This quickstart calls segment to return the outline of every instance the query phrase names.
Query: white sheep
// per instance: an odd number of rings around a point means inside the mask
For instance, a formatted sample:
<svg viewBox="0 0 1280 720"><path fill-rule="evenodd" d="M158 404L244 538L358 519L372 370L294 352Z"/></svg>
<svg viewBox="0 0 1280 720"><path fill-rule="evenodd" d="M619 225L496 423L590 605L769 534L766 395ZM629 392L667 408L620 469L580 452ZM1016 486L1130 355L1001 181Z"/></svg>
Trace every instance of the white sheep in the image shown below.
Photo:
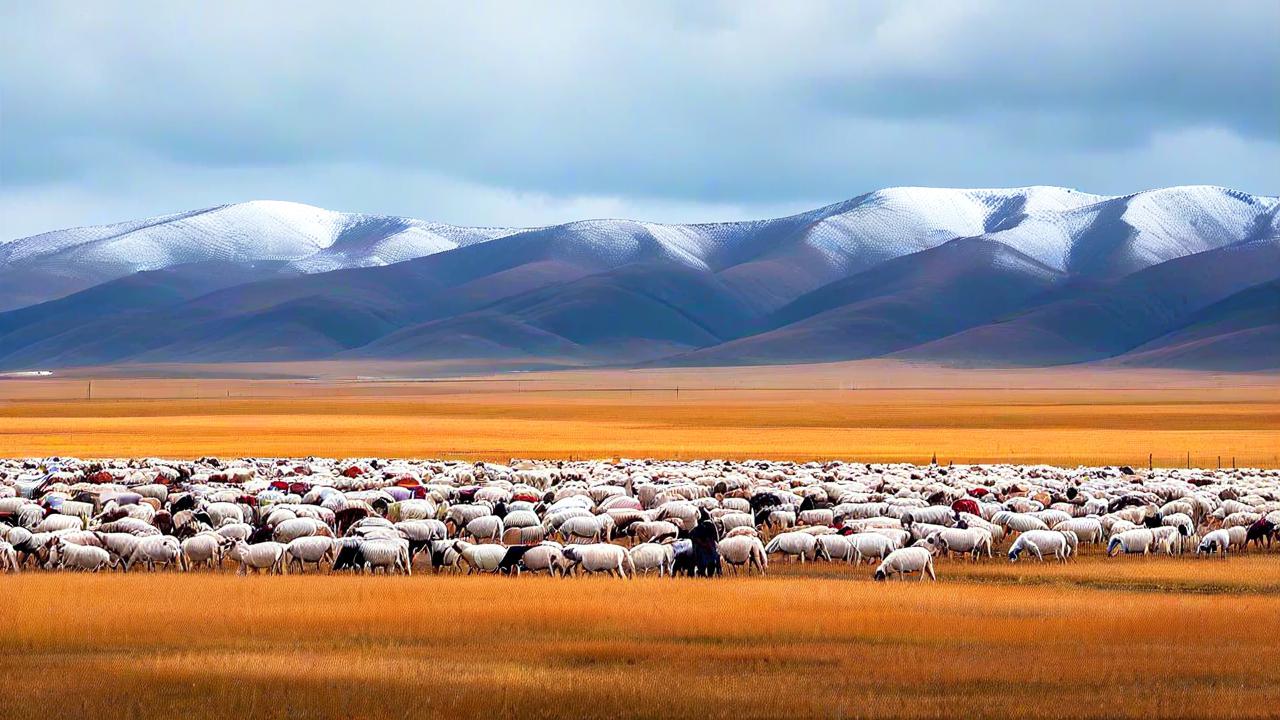
<svg viewBox="0 0 1280 720"><path fill-rule="evenodd" d="M202 532L181 541L181 564L183 570L190 570L196 567L206 567L213 569L220 565L225 552L233 541L213 532Z"/></svg>
<svg viewBox="0 0 1280 720"><path fill-rule="evenodd" d="M469 520L463 529L462 536L474 539L476 543L488 541L497 542L502 538L505 527L503 519L493 515L485 515Z"/></svg>
<svg viewBox="0 0 1280 720"><path fill-rule="evenodd" d="M670 575L674 559L672 548L670 544L649 542L636 545L629 550L630 559L636 571L646 575L653 570L657 570L659 576Z"/></svg>
<svg viewBox="0 0 1280 720"><path fill-rule="evenodd" d="M591 574L601 572L625 578L635 574L635 567L625 549L615 545L604 543L577 545L565 547L562 554L568 564L567 571L579 566L585 573Z"/></svg>
<svg viewBox="0 0 1280 720"><path fill-rule="evenodd" d="M332 531L326 524L313 518L297 517L283 521L275 526L272 534L273 540L286 545L293 540L299 538L319 535L332 537Z"/></svg>
<svg viewBox="0 0 1280 720"><path fill-rule="evenodd" d="M360 546L365 565L373 574L380 570L386 573L399 572L409 575L413 574L409 554L409 542L397 535L393 537L379 537L368 539Z"/></svg>
<svg viewBox="0 0 1280 720"><path fill-rule="evenodd" d="M836 534L825 534L816 537L816 547L817 555L828 561L839 560L851 563L860 563L862 557L847 536Z"/></svg>
<svg viewBox="0 0 1280 720"><path fill-rule="evenodd" d="M158 565L176 569L180 569L179 559L182 553L180 542L175 537L160 535L139 538L128 555L122 558L123 562L123 569L127 572L140 562L144 563L149 571L155 571Z"/></svg>
<svg viewBox="0 0 1280 720"><path fill-rule="evenodd" d="M627 528L627 532L632 535L636 542L643 543L668 539L674 539L678 537L680 529L676 524L663 520L635 522Z"/></svg>
<svg viewBox="0 0 1280 720"><path fill-rule="evenodd" d="M876 558L882 560L895 550L903 546L897 539L878 532L862 532L846 536L856 552L859 564L865 558Z"/></svg>
<svg viewBox="0 0 1280 720"><path fill-rule="evenodd" d="M933 561L933 555L926 547L909 547L892 551L875 570L874 579L878 581L885 581L890 574L896 574L899 579L904 579L907 574L919 572L921 582L927 575L932 581L937 581Z"/></svg>
<svg viewBox="0 0 1280 720"><path fill-rule="evenodd" d="M1155 545L1155 537L1151 529L1143 528L1134 528L1113 535L1108 543L1107 554L1110 558L1120 553L1129 554L1149 554Z"/></svg>
<svg viewBox="0 0 1280 720"><path fill-rule="evenodd" d="M1060 562L1065 562L1070 552L1070 540L1065 533L1051 530L1032 530L1021 533L1011 547L1008 555L1011 562L1017 561L1023 552L1029 552L1035 555L1038 560L1043 561L1045 555L1051 555Z"/></svg>
<svg viewBox="0 0 1280 720"><path fill-rule="evenodd" d="M1101 522L1096 518L1082 517L1065 520L1054 525L1053 529L1060 532L1067 531L1074 533L1080 542L1091 544L1101 543L1105 538L1105 532Z"/></svg>
<svg viewBox="0 0 1280 720"><path fill-rule="evenodd" d="M474 544L459 540L454 540L450 546L459 556L460 560L468 566L467 574L478 572L496 572L508 549L498 544Z"/></svg>
<svg viewBox="0 0 1280 720"><path fill-rule="evenodd" d="M11 543L4 541L0 541L0 572L7 573L17 573L20 569L17 553L14 547Z"/></svg>
<svg viewBox="0 0 1280 720"><path fill-rule="evenodd" d="M816 536L802 531L791 531L778 534L771 539L765 549L766 554L783 553L791 562L798 556L801 563L815 559L817 551L817 545Z"/></svg>
<svg viewBox="0 0 1280 720"><path fill-rule="evenodd" d="M953 552L970 555L971 560L976 561L984 551L989 558L993 556L993 540L990 532L982 528L971 527L969 528L946 528L931 533L927 539L937 546L939 550L949 554Z"/></svg>
<svg viewBox="0 0 1280 720"><path fill-rule="evenodd" d="M559 531L565 543L594 543L607 542L611 539L612 521L608 515L590 515L570 518L560 525Z"/></svg>
<svg viewBox="0 0 1280 720"><path fill-rule="evenodd" d="M236 556L239 563L238 575L246 575L250 569L255 573L264 571L268 574L282 574L286 572L284 557L287 546L281 543L273 542L264 542L252 545L242 541L238 541L235 546Z"/></svg>
<svg viewBox="0 0 1280 720"><path fill-rule="evenodd" d="M1201 541L1196 551L1197 554L1212 554L1215 552L1219 553L1225 560L1231 543L1230 533L1225 529L1220 528L1212 531L1206 534Z"/></svg>
<svg viewBox="0 0 1280 720"><path fill-rule="evenodd" d="M322 563L332 564L336 555L338 541L333 538L324 536L306 536L296 538L287 543L285 551L287 565L291 569L296 562L299 573L305 572L305 563L314 563L317 571L322 571Z"/></svg>
<svg viewBox="0 0 1280 720"><path fill-rule="evenodd" d="M543 542L527 550L521 559L525 572L546 572L552 575L560 571L564 564L563 548L559 543L551 542Z"/></svg>
<svg viewBox="0 0 1280 720"><path fill-rule="evenodd" d="M84 546L65 543L57 543L52 546L48 567L87 572L96 572L110 566L111 556L105 549L95 546Z"/></svg>
<svg viewBox="0 0 1280 720"><path fill-rule="evenodd" d="M766 574L768 567L768 560L764 545L759 538L753 535L740 534L742 535L731 535L718 542L718 549L722 559L726 563L736 572L743 569L749 571L753 568L757 570L762 574Z"/></svg>

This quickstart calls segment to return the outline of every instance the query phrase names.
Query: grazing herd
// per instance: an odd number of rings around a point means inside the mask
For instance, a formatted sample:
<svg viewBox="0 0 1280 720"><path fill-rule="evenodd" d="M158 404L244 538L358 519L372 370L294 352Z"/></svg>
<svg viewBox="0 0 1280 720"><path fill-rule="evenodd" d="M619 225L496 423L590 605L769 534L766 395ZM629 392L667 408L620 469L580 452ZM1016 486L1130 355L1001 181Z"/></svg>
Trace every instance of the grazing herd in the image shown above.
<svg viewBox="0 0 1280 720"><path fill-rule="evenodd" d="M836 462L820 463L630 460L565 462L516 460L508 464L394 460L264 459L175 461L156 459L98 461L54 458L0 461L0 571L206 571L234 567L240 574L330 572L411 574L416 570L473 573L700 577L767 573L771 562L874 564L873 579L936 578L935 558L1068 562L1086 544L1105 548L1106 555L1219 555L1272 549L1280 522L1280 470L1135 470L1125 467L876 465Z"/></svg>

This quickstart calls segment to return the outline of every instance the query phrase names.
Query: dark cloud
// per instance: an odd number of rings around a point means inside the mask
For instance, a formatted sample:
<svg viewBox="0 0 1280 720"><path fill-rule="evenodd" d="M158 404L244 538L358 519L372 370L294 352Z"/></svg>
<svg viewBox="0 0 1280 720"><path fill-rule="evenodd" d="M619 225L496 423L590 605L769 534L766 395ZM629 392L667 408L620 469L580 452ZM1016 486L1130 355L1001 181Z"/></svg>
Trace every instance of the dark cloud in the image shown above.
<svg viewBox="0 0 1280 720"><path fill-rule="evenodd" d="M1099 192L1123 192L1150 186L1204 181L1273 193L1280 172L1262 163L1277 151L1280 4L1266 2L962 3L439 4L255 3L9 4L0 15L0 165L9 206L46 188L85 196L113 173L153 195L157 212L207 189L207 204L225 201L218 178L250 169L275 196L297 196L307 167L359 167L369 185L322 192L347 210L383 195L401 197L392 179L427 175L493 197L525 193L574 206L575 198L607 198L621 208L771 207L837 199L892 184L973 185L1064 184ZM145 175L159 167L178 168L193 187L169 191ZM399 211L418 214L437 205L425 199ZM1190 142L1208 142L1227 151L1207 154Z"/></svg>

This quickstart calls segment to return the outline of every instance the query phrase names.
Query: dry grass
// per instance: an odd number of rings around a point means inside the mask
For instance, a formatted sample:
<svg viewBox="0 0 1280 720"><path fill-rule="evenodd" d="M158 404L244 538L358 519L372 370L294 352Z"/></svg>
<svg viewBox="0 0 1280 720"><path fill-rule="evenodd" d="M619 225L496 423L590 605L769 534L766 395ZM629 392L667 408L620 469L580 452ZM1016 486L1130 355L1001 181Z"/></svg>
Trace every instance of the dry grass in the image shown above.
<svg viewBox="0 0 1280 720"><path fill-rule="evenodd" d="M918 717L1276 717L1280 712L1280 571L1276 554L1218 560L1101 558L1094 552L1068 565L940 562L941 583L870 584L867 567L775 565L771 577L704 582L472 578L236 577L226 574L144 576L40 574L1 577L0 718L271 717L367 718ZM443 383L97 379L92 402L81 400L88 381L0 381L0 456L370 455L508 458L587 456L854 458L870 461L995 461L1140 465L1153 452L1158 464L1231 462L1280 467L1280 385L1274 377L1066 370L1004 373L952 371L860 373L861 365L810 368L574 373ZM854 376L860 390L840 390Z"/></svg>
<svg viewBox="0 0 1280 720"><path fill-rule="evenodd" d="M531 379L516 387L508 383L327 383L129 380L97 381L94 400L68 399L66 393L87 383L52 385L0 383L0 423L0 456L92 456L307 455L453 457L504 460L513 457L610 457L846 458L862 460L927 462L935 452L940 461L1145 465L1150 453L1159 465L1183 465L1188 451L1195 466L1223 464L1280 467L1280 386L1097 388L791 390L685 388L680 391L567 387L563 374L550 386ZM62 399L27 399L37 392L55 396L60 387ZM170 396L185 387L188 397Z"/></svg>
<svg viewBox="0 0 1280 720"><path fill-rule="evenodd" d="M0 578L10 604L0 628L0 674L9 679L0 698L0 718L47 717L51 701L61 717L590 718L675 717L1109 717L1192 716L1274 717L1280 702L1280 604L1276 591L1276 555L1234 558L1229 561L1086 559L1070 566L941 563L942 583L868 583L868 569L839 566L781 567L769 578L704 581L434 577L392 578L319 577L241 578L226 574L140 576L37 574ZM1145 592L1117 587L1130 579Z"/></svg>

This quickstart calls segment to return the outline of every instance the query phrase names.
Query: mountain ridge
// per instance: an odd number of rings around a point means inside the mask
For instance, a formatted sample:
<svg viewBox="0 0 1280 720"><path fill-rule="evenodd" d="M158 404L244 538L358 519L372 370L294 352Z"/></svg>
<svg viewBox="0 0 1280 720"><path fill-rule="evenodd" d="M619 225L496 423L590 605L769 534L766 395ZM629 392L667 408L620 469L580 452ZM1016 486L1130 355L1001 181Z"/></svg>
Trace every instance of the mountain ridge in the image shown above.
<svg viewBox="0 0 1280 720"><path fill-rule="evenodd" d="M604 218L531 228L459 227L401 217L335 212L296 203L252 201L110 225L55 231L0 244L0 368L106 363L316 359L330 357L458 358L468 348L489 357L544 366L549 357L576 364L739 364L849 359L887 355L998 364L1089 362L1115 357L1153 342L1208 304L1280 273L1280 199L1211 186L1182 186L1107 197L1047 185L1005 189L886 188L784 218L680 225ZM1160 282L1194 288L1195 301L1182 302ZM1237 321L1247 309L1233 308L1204 322ZM1080 318L1093 318L1103 334L1079 327ZM1219 349L1178 357L1223 358ZM1148 362L1173 355L1147 348Z"/></svg>

